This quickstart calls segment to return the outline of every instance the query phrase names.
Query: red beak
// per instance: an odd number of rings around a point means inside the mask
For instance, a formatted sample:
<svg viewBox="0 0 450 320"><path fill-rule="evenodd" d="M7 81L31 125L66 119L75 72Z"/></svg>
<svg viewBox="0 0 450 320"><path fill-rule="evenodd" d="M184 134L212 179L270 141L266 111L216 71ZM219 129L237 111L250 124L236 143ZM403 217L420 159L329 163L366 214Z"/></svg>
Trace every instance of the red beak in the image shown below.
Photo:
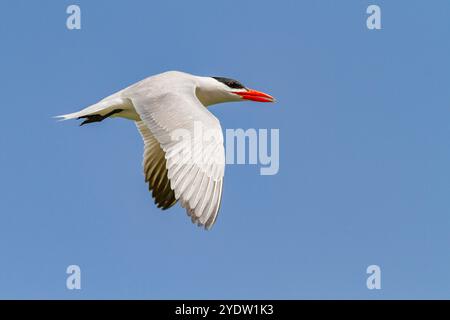
<svg viewBox="0 0 450 320"><path fill-rule="evenodd" d="M234 91L233 93L238 95L242 97L242 98L246 100L250 100L260 102L275 102L275 99L271 96L265 93L255 90L251 89L247 89L247 91Z"/></svg>

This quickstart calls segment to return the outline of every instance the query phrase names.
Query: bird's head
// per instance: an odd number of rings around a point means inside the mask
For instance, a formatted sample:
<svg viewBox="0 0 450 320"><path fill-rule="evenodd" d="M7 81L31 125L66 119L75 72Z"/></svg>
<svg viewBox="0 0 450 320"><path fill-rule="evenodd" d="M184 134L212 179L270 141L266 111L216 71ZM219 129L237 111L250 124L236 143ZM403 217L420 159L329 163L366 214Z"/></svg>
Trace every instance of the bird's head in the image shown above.
<svg viewBox="0 0 450 320"><path fill-rule="evenodd" d="M275 102L274 98L268 94L252 89L246 87L238 81L233 79L221 77L204 77L197 89L196 95L202 103L206 106L219 103L248 100L259 102Z"/></svg>

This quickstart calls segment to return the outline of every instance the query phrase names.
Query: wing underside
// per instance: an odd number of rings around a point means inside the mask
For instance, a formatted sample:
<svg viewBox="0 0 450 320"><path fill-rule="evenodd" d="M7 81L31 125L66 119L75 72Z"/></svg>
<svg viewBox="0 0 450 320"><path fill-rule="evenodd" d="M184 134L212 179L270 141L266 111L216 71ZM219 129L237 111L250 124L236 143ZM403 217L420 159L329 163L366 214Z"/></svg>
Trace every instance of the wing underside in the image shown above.
<svg viewBox="0 0 450 320"><path fill-rule="evenodd" d="M173 206L177 202L174 191L170 188L170 181L168 178L168 172L166 165L165 153L161 148L159 143L153 136L143 121L137 121L136 124L144 141L144 149L143 164L145 180L148 184L153 197L158 208L165 210Z"/></svg>

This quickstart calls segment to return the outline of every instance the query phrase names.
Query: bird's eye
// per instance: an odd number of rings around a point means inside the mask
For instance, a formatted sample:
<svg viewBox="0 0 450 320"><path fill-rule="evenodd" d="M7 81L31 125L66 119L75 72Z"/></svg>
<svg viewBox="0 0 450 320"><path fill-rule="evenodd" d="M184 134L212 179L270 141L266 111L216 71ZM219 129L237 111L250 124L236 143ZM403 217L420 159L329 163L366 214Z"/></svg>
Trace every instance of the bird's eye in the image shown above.
<svg viewBox="0 0 450 320"><path fill-rule="evenodd" d="M245 88L240 82L232 79L220 77L212 77L215 79L223 83L229 87L235 89L241 89Z"/></svg>
<svg viewBox="0 0 450 320"><path fill-rule="evenodd" d="M232 81L227 85L230 87L235 89L239 89L243 88L243 85L236 81Z"/></svg>

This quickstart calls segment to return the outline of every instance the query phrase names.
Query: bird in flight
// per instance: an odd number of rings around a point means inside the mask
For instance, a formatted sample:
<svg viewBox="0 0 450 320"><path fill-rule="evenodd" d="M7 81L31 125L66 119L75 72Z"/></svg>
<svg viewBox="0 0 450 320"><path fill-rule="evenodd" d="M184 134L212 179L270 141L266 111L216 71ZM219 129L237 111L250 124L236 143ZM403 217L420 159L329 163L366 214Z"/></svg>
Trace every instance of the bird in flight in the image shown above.
<svg viewBox="0 0 450 320"><path fill-rule="evenodd" d="M209 106L220 103L247 100L262 102L274 102L274 98L268 94L247 88L238 81L222 77L202 77L176 71L170 71L149 77L109 96L98 102L78 112L57 116L61 120L82 119L81 125L101 121L110 117L121 117L135 121L137 127L144 141L143 165L145 178L157 206L164 210L170 208L178 201L185 208L193 223L208 229L215 223L220 206L225 165L225 154L222 131L219 120L207 110Z"/></svg>

